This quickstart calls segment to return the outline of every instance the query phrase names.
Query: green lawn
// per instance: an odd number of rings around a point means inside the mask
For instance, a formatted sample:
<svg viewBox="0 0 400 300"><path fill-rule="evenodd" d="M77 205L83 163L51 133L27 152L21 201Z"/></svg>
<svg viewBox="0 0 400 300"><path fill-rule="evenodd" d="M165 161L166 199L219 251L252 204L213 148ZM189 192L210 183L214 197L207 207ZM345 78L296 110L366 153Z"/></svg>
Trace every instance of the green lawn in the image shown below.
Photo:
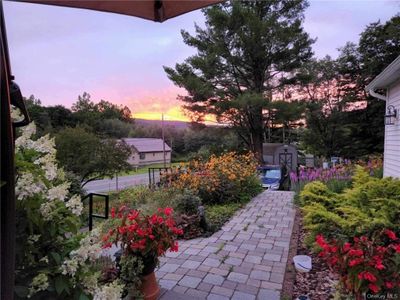
<svg viewBox="0 0 400 300"><path fill-rule="evenodd" d="M136 170L133 170L135 169L126 172L122 172L117 176L137 175L140 174L144 174L148 172L148 168L163 168L164 166L163 162L158 164L153 164L140 167ZM166 164L167 167L172 167L181 165L180 164L180 162L174 162L176 163Z"/></svg>

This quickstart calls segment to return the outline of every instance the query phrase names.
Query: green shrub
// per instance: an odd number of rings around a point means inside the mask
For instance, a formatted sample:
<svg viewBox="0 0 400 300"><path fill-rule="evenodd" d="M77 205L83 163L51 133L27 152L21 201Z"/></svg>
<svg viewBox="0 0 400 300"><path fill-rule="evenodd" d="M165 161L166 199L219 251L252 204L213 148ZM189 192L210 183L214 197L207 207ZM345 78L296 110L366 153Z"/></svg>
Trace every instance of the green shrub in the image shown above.
<svg viewBox="0 0 400 300"><path fill-rule="evenodd" d="M238 203L232 202L234 203L221 204L209 206L206 206L206 217L211 231L215 231L217 230L227 222L236 212L238 210L244 206L246 204L242 203Z"/></svg>
<svg viewBox="0 0 400 300"><path fill-rule="evenodd" d="M337 238L346 237L364 234L369 236L373 231L385 228L389 228L398 232L400 231L400 180L389 178L378 179L374 177L370 177L362 168L358 168L353 179L353 187L345 190L338 194L330 191L326 185L320 182L313 182L305 186L304 190L300 194L300 201L304 217L304 227L309 230L310 236L306 239L309 243L314 240L316 234L321 233L331 238Z"/></svg>
<svg viewBox="0 0 400 300"><path fill-rule="evenodd" d="M333 207L335 204L335 199L337 195L333 192L323 183L319 181L314 181L304 186L303 190L300 193L300 204L303 206L308 205L314 203L320 203L327 207Z"/></svg>
<svg viewBox="0 0 400 300"><path fill-rule="evenodd" d="M201 199L191 191L189 190L185 190L182 194L178 194L174 197L173 201L174 203L173 207L174 207L176 212L189 215L193 215L198 213L198 207L202 205Z"/></svg>

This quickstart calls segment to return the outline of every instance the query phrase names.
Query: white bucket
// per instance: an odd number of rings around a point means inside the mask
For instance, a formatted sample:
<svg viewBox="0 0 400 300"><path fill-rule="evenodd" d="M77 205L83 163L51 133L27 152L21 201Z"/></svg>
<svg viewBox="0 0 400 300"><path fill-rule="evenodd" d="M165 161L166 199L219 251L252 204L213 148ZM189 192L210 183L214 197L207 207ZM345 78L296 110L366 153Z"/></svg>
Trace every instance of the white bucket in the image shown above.
<svg viewBox="0 0 400 300"><path fill-rule="evenodd" d="M297 255L293 257L293 260L295 267L297 271L305 273L310 271L312 268L312 261L310 256L304 255Z"/></svg>

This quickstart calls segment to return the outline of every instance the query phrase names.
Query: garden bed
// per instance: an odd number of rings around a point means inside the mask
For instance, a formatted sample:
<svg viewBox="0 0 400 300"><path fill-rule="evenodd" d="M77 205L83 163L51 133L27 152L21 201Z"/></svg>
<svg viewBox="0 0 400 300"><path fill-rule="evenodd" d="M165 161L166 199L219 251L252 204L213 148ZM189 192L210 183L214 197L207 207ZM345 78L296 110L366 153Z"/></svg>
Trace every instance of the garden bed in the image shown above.
<svg viewBox="0 0 400 300"><path fill-rule="evenodd" d="M333 299L338 278L338 276L331 271L326 263L308 248L304 244L306 233L302 225L302 221L299 217L298 224L296 255L307 255L312 257L312 270L308 273L295 272L294 276L292 298L294 299L301 295L308 295L309 298L315 300L322 300ZM290 262L292 262L291 258Z"/></svg>

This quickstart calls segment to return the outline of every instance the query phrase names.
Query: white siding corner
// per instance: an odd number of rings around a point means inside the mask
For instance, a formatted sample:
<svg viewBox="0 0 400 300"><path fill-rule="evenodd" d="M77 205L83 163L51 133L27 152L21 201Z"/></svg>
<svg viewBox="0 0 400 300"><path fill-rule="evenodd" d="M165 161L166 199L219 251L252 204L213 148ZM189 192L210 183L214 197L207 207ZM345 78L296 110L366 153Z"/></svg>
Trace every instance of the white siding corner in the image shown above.
<svg viewBox="0 0 400 300"><path fill-rule="evenodd" d="M384 177L395 177L400 178L400 120L399 116L400 110L400 79L388 89L388 99L386 102L386 107L392 105L396 108L398 116L396 121L394 125L386 125L385 128L384 160Z"/></svg>

